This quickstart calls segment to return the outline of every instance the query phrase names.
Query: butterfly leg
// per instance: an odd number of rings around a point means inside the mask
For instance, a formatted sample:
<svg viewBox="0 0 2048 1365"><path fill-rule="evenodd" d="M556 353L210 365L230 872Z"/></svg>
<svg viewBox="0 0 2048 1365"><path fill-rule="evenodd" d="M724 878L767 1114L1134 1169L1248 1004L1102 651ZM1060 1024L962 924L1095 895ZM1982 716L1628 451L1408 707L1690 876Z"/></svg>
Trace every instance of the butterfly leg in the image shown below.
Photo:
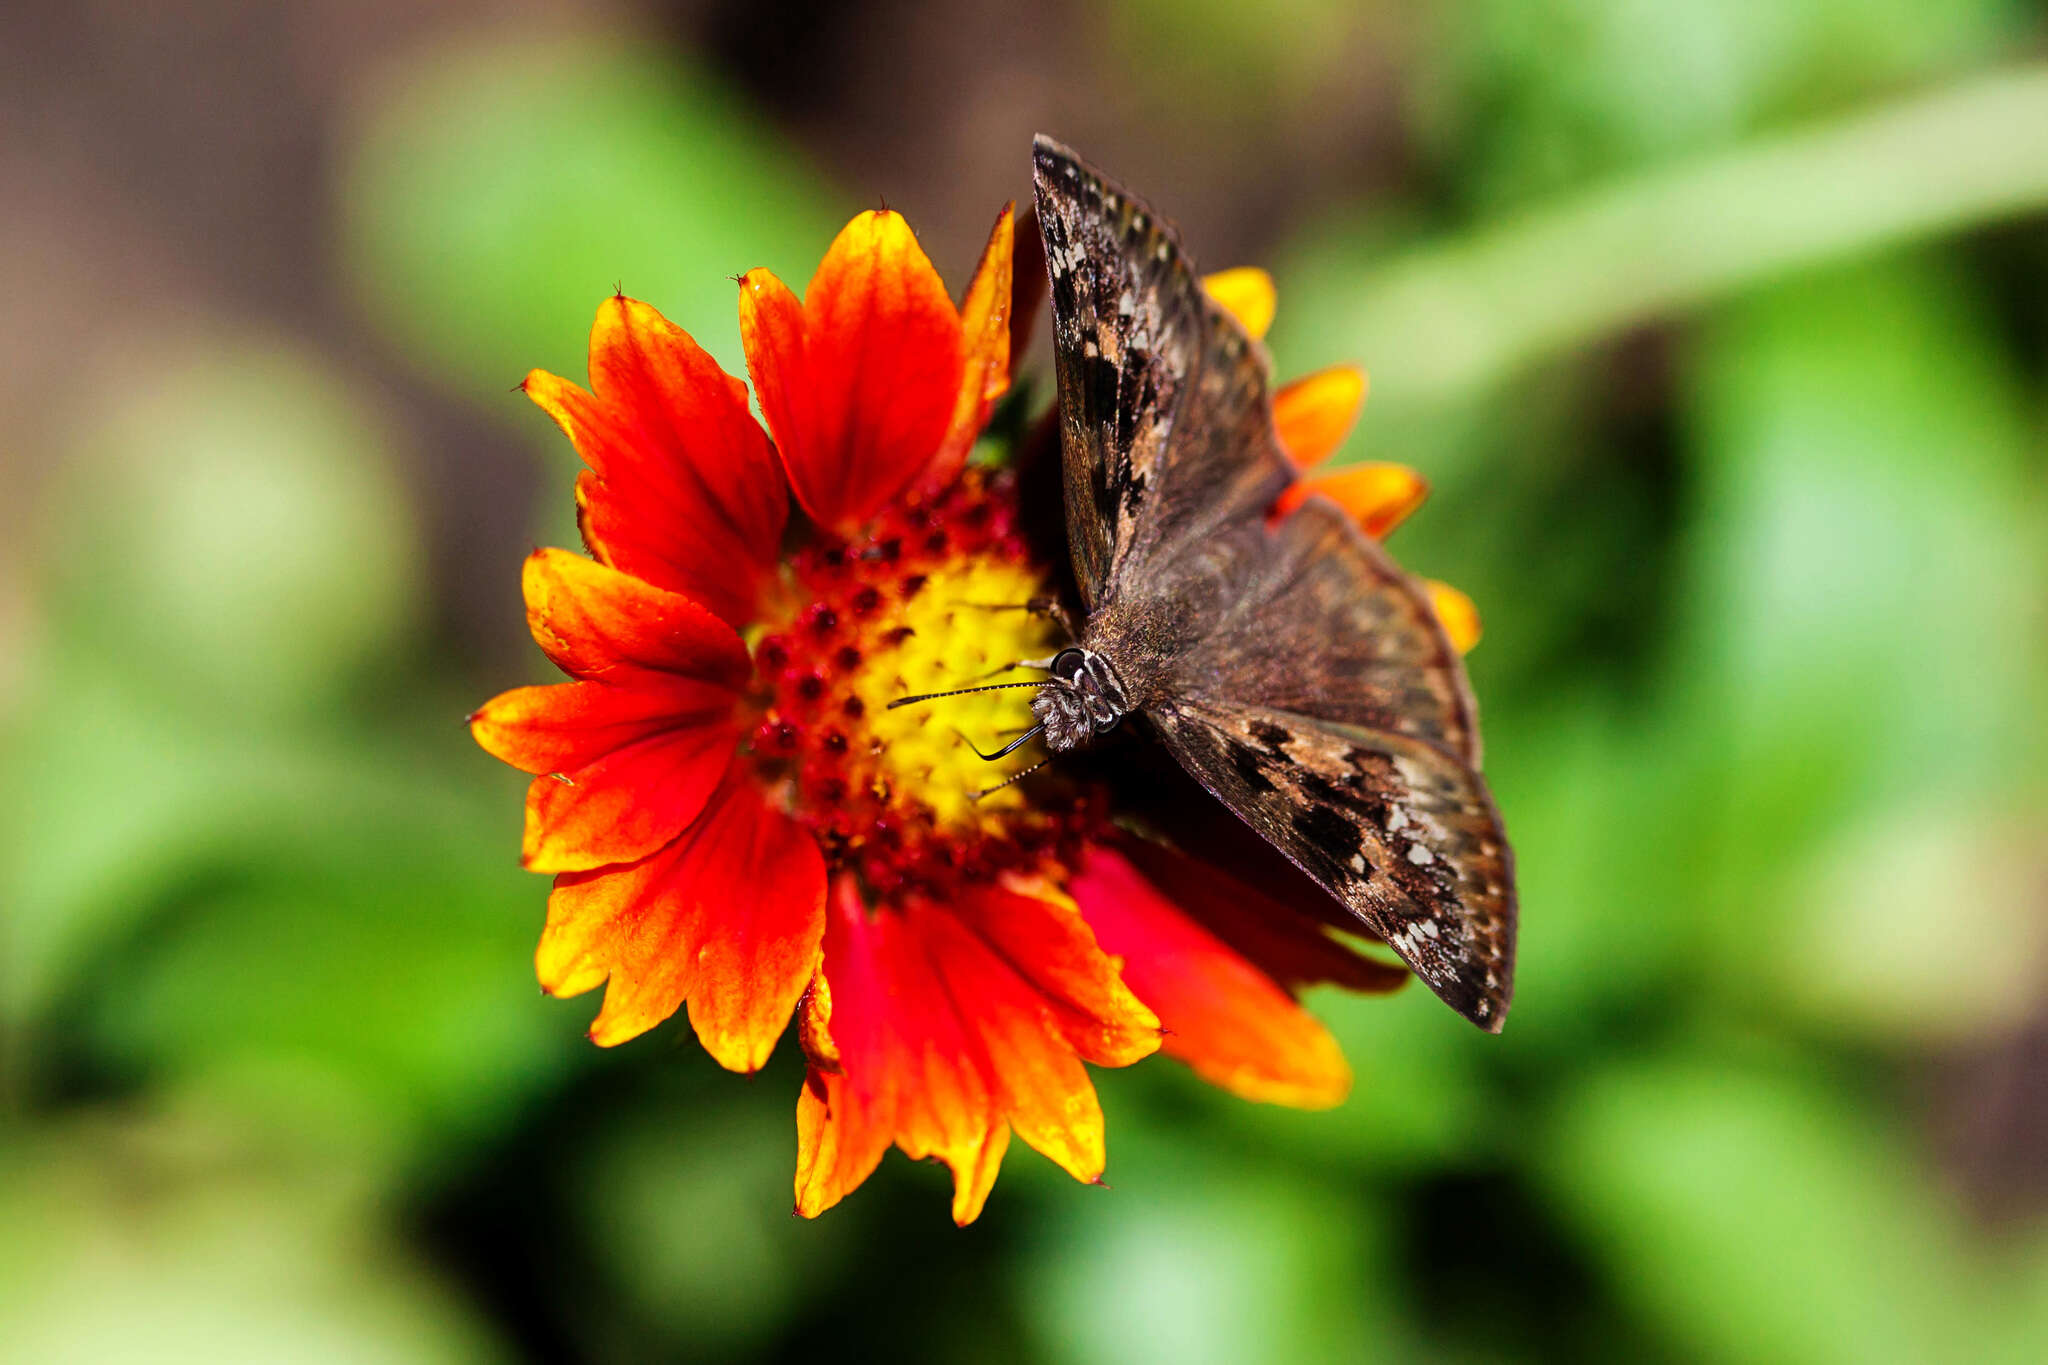
<svg viewBox="0 0 2048 1365"><path fill-rule="evenodd" d="M998 783L973 793L971 799L977 801L1009 786L1036 772L1051 762L1053 758L1049 756L1030 765Z"/></svg>
<svg viewBox="0 0 2048 1365"><path fill-rule="evenodd" d="M992 753L984 753L963 733L955 728L954 734L973 752L984 761L994 761L1006 756L1022 746L1040 733L1043 727L1035 725Z"/></svg>

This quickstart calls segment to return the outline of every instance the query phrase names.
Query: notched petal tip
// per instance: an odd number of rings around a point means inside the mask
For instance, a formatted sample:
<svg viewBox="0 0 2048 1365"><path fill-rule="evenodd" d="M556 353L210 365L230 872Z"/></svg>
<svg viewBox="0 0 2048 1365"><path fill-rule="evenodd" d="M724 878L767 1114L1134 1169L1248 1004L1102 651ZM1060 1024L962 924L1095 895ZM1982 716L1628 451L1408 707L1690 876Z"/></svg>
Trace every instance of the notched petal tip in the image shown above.
<svg viewBox="0 0 2048 1365"><path fill-rule="evenodd" d="M978 1141L957 1152L936 1154L952 1169L955 1187L951 1211L955 1227L965 1227L978 1219L994 1186L1011 1137L1010 1125L997 1121Z"/></svg>
<svg viewBox="0 0 2048 1365"><path fill-rule="evenodd" d="M742 338L757 397L798 502L819 525L844 533L866 524L882 506L908 489L946 438L961 387L964 351L960 314L905 220L889 209L858 214L835 238L798 303L785 286L749 275L740 297Z"/></svg>
<svg viewBox="0 0 2048 1365"><path fill-rule="evenodd" d="M1007 203L998 215L975 272L963 294L960 313L963 362L960 383L947 431L914 487L914 496L931 496L955 481L995 404L1009 388L1011 368L1011 311L1014 303L1015 203Z"/></svg>

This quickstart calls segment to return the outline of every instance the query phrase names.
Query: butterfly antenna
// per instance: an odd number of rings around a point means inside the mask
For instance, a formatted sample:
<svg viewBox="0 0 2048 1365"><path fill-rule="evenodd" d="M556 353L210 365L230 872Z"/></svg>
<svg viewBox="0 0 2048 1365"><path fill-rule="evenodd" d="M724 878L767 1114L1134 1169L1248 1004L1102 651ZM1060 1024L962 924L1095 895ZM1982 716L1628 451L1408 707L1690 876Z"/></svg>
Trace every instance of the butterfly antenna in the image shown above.
<svg viewBox="0 0 2048 1365"><path fill-rule="evenodd" d="M1043 725L1034 725L993 753L982 753L965 734L956 729L954 732L977 756L985 761L994 761L1006 756L1028 742L1042 731Z"/></svg>
<svg viewBox="0 0 2048 1365"><path fill-rule="evenodd" d="M989 684L927 694L921 694L902 697L888 702L886 709L892 709L911 704L940 698L1014 687L1043 687L1047 685L1046 680L1031 679L1004 683Z"/></svg>
<svg viewBox="0 0 2048 1365"><path fill-rule="evenodd" d="M1052 757L1048 756L1015 773L1003 781L987 788L972 793L971 799L977 801L1020 781L1051 763Z"/></svg>

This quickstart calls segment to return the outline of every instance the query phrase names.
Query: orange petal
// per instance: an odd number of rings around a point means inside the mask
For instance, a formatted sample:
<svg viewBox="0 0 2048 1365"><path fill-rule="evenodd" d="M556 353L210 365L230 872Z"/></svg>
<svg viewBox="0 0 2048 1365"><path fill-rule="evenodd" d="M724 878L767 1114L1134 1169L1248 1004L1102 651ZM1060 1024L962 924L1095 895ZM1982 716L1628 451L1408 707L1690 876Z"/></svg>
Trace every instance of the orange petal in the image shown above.
<svg viewBox="0 0 2048 1365"><path fill-rule="evenodd" d="M530 555L524 572L529 621L536 639L556 663L579 681L561 687L517 689L493 700L471 718L472 732L485 750L541 777L529 788L522 859L535 871L577 871L644 857L668 842L696 819L737 742L731 714L750 668L744 647L731 627L691 600L605 566L556 549Z"/></svg>
<svg viewBox="0 0 2048 1365"><path fill-rule="evenodd" d="M576 483L584 540L601 561L659 586L692 597L735 626L751 620L760 577L774 562L787 512L785 482L768 440L749 411L745 384L727 374L686 334L646 304L617 295L600 306L590 339L590 392L542 370L529 374L523 388L562 428L590 468Z"/></svg>
<svg viewBox="0 0 2048 1365"><path fill-rule="evenodd" d="M605 679L628 675L636 668L675 674L737 691L746 681L751 668L743 643L731 627L693 600L560 549L542 549L527 557L523 577L529 624L535 640L557 665L573 677Z"/></svg>
<svg viewBox="0 0 2048 1365"><path fill-rule="evenodd" d="M869 914L850 879L836 889L825 937L825 975L831 983L830 1032L841 1065L837 1074L812 1066L799 1107L798 1213L814 1217L866 1179L891 1141L913 1157L935 1156L950 1165L955 1177L954 1218L964 1224L979 1215L1012 1130L1082 1180L1099 1178L1105 1154L1102 1115L1082 1058L1118 1065L1157 1048L1157 1021L1122 984L1085 924L1067 907L1003 891L987 890L954 910L919 903Z"/></svg>
<svg viewBox="0 0 2048 1365"><path fill-rule="evenodd" d="M929 493L943 489L956 478L996 401L1008 390L1010 375L1010 312L1013 297L1014 205L1006 205L1000 214L960 307L965 363L950 425L939 449L920 476L919 487Z"/></svg>
<svg viewBox="0 0 2048 1365"><path fill-rule="evenodd" d="M984 944L994 960L1015 965L1037 996L1036 1009L1050 1009L1049 1018L1068 1047L1088 1062L1113 1068L1129 1065L1159 1049L1158 1022L1106 960L1094 934L1072 901L990 887L952 907L951 916Z"/></svg>
<svg viewBox="0 0 2048 1365"><path fill-rule="evenodd" d="M1277 510L1284 515L1313 493L1328 497L1375 539L1383 538L1421 504L1430 489L1419 474L1401 465L1369 463L1350 466L1331 473L1303 478L1288 488L1279 501Z"/></svg>
<svg viewBox="0 0 2048 1365"><path fill-rule="evenodd" d="M829 1031L831 1000L829 984L820 970L815 973L801 1002L800 1025L800 1042L809 1066L828 1072L836 1072L842 1068L837 1046Z"/></svg>
<svg viewBox="0 0 2048 1365"><path fill-rule="evenodd" d="M1481 639L1482 629L1479 615L1470 597L1458 589L1431 579L1427 584L1437 614L1451 643L1461 654L1469 652Z"/></svg>
<svg viewBox="0 0 2048 1365"><path fill-rule="evenodd" d="M1254 267L1238 267L1206 276L1202 283L1213 300L1236 317L1254 339L1263 338L1271 326L1277 307L1277 289L1271 276L1265 270Z"/></svg>
<svg viewBox="0 0 2048 1365"><path fill-rule="evenodd" d="M629 744L565 773L537 777L528 792L522 862L529 870L547 872L581 871L642 858L676 838L703 810L737 746L737 733L730 723L675 728Z"/></svg>
<svg viewBox="0 0 2048 1365"><path fill-rule="evenodd" d="M1283 984L1190 914L1116 852L1094 850L1071 888L1104 947L1124 959L1124 976L1138 996L1156 1010L1167 1032L1164 1051L1182 1060L1205 1079L1247 1099L1321 1109L1341 1102L1349 1091L1352 1074L1337 1044L1324 1027L1295 1001ZM1333 949L1332 941L1304 920L1297 923L1309 953ZM1221 898L1242 888L1226 891L1220 880L1211 882Z"/></svg>
<svg viewBox="0 0 2048 1365"><path fill-rule="evenodd" d="M1331 367L1297 379L1281 387L1273 397L1275 428L1285 451L1297 466L1306 469L1324 461L1342 445L1356 421L1368 391L1368 377L1362 368L1349 364Z"/></svg>
<svg viewBox="0 0 2048 1365"><path fill-rule="evenodd" d="M750 374L797 498L814 520L842 533L865 523L925 467L947 433L960 391L964 352L961 321L939 278L902 216L886 210L860 214L841 232L811 280L801 306L783 283L764 270L751 271L741 283L740 321Z"/></svg>
<svg viewBox="0 0 2048 1365"><path fill-rule="evenodd" d="M723 722L731 713L734 695L724 688L647 670L635 670L637 686L586 681L515 689L492 699L469 719L477 743L492 755L528 773L542 775L575 771L614 751L666 731Z"/></svg>
<svg viewBox="0 0 2048 1365"><path fill-rule="evenodd" d="M698 822L671 843L637 863L558 877L535 964L540 981L553 995L575 995L609 978L605 1000L589 1036L601 1046L617 1045L667 1019L687 1000L692 1024L707 1051L729 1070L752 1072L764 1065L819 963L826 872L809 833L764 803L733 764Z"/></svg>

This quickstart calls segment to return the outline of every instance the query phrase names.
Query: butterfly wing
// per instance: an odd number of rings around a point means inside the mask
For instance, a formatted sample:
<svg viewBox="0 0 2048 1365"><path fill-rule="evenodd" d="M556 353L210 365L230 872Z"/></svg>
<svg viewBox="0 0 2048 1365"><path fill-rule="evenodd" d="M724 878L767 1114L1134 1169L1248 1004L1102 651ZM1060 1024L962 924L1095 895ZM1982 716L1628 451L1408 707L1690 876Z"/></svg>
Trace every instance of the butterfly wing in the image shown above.
<svg viewBox="0 0 2048 1365"><path fill-rule="evenodd" d="M1041 138L1036 149L1038 204L1051 272L1070 540L1089 615L1082 643L1111 660L1134 708L1150 714L1174 756L1221 800L1381 936L1447 1001L1485 1028L1499 1028L1511 989L1515 908L1507 847L1481 777L1476 717L1461 665L1424 591L1329 501L1312 497L1275 525L1267 515L1295 474L1274 433L1265 352L1207 295L1167 223L1056 144ZM1289 740L1261 747L1243 736L1255 721Z"/></svg>
<svg viewBox="0 0 2048 1365"><path fill-rule="evenodd" d="M1037 204L1050 277L1068 531L1075 572L1085 603L1094 610L1159 551L1200 535L1201 527L1264 511L1292 476L1276 447L1258 462L1190 459L1191 439L1221 451L1270 420L1261 349L1206 296L1181 250L1172 227L1134 197L1112 185L1059 144L1041 136L1034 145ZM1208 353L1220 347L1232 352L1219 366ZM1236 392L1217 393L1218 381L1238 385Z"/></svg>
<svg viewBox="0 0 2048 1365"><path fill-rule="evenodd" d="M1217 706L1243 702L1426 741L1476 769L1481 755L1476 713L1459 654L1444 632L1427 592L1330 500L1312 496L1276 525L1258 517L1234 524L1218 540L1242 539L1243 548L1221 555L1213 544L1176 559L1162 579L1172 594L1209 604L1202 627L1166 659L1160 691Z"/></svg>
<svg viewBox="0 0 2048 1365"><path fill-rule="evenodd" d="M1498 1032L1511 999L1516 919L1511 853L1485 785L1461 759L1426 741L1259 706L1217 707L1191 700L1161 706L1149 715L1176 757L1205 787L1332 894L1400 955L1436 994L1479 1027Z"/></svg>
<svg viewBox="0 0 2048 1365"><path fill-rule="evenodd" d="M1183 767L1392 946L1435 992L1477 1025L1497 1031L1511 995L1517 913L1509 847L1479 769L1478 728L1463 669L1423 590L1333 504L1315 496L1274 527L1260 519L1229 529L1249 547L1228 559L1235 581L1217 586L1207 629L1159 664L1158 700L1146 711ZM1212 557L1206 550L1180 562L1178 591L1187 593Z"/></svg>
<svg viewBox="0 0 2048 1365"><path fill-rule="evenodd" d="M1089 612L1089 639L1116 661L1126 689L1140 707L1193 686L1214 699L1245 700L1429 739L1476 764L1478 733L1461 667L1424 593L1331 504L1311 499L1274 529L1266 515L1296 475L1274 432L1265 353L1234 319L1207 296L1168 223L1047 138L1036 142L1038 204L1051 274L1070 544ZM1285 625L1266 614L1285 597Z"/></svg>

